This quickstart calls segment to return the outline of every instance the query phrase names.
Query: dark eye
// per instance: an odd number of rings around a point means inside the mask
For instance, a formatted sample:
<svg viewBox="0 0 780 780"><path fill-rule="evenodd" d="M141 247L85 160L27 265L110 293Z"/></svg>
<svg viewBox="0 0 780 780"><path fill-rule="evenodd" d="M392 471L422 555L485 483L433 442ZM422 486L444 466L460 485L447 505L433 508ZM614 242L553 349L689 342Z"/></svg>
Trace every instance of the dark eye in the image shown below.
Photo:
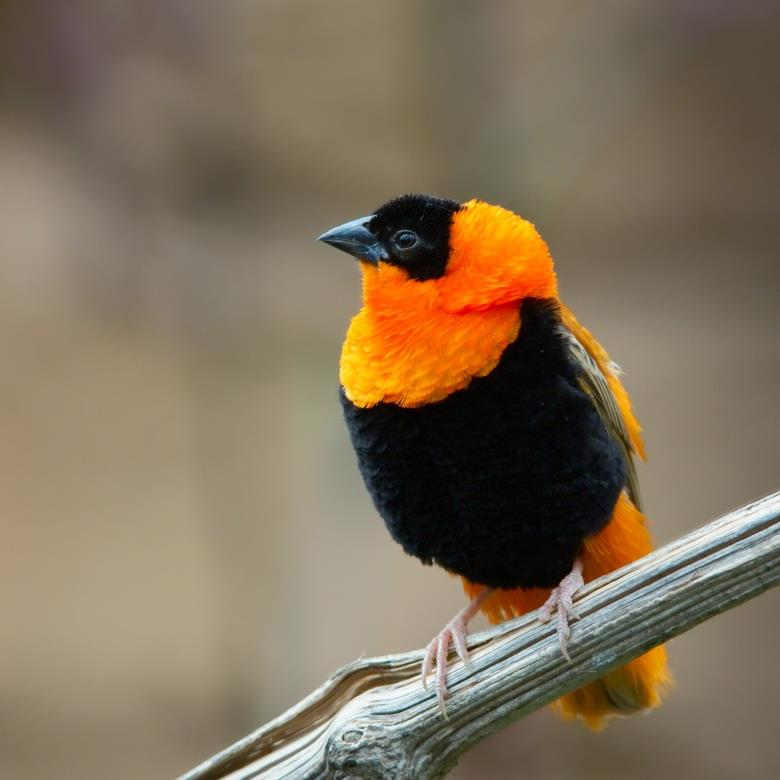
<svg viewBox="0 0 780 780"><path fill-rule="evenodd" d="M400 250L408 250L415 246L418 242L418 237L416 233L410 230L400 230L393 235L392 240L394 246Z"/></svg>

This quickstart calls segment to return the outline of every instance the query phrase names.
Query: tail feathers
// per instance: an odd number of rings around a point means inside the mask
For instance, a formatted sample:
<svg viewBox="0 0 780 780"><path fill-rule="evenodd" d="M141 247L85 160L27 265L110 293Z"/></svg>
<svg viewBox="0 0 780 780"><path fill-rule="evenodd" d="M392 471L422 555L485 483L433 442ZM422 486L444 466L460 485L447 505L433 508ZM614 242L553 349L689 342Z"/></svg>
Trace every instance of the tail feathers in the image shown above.
<svg viewBox="0 0 780 780"><path fill-rule="evenodd" d="M605 727L608 718L616 716L626 716L658 707L661 703L663 691L672 683L667 667L665 647L659 646L599 679L557 700L552 706L565 720L579 719L592 729L599 730Z"/></svg>
<svg viewBox="0 0 780 780"><path fill-rule="evenodd" d="M588 726L597 730L604 727L608 718L612 716L628 715L659 706L664 692L673 682L667 667L665 647L659 646L599 679L559 699L551 706L565 719L580 719ZM585 580L589 581L625 565L652 551L652 542L642 514L623 493L618 500L609 523L602 531L584 541L581 554ZM547 598L549 590L537 589L499 590L480 607L490 622L497 623L539 608ZM463 579L464 589L471 599L482 590L481 586Z"/></svg>

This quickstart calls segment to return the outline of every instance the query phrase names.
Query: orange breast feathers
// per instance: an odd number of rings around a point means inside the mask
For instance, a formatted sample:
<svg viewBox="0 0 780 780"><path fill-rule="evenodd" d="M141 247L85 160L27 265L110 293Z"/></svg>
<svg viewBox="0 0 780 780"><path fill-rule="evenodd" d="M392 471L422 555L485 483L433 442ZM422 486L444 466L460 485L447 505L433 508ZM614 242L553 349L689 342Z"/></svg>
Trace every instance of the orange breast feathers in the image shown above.
<svg viewBox="0 0 780 780"><path fill-rule="evenodd" d="M454 215L450 233L450 255L444 277L422 281L410 280L403 269L383 262L376 266L361 262L363 277L363 307L351 323L341 354L340 380L349 401L363 408L386 402L410 408L442 399L467 386L473 378L487 375L496 367L506 346L516 339L521 328L519 302L525 297L548 298L557 297L557 284L549 251L532 224L509 211L477 201L470 201Z"/></svg>

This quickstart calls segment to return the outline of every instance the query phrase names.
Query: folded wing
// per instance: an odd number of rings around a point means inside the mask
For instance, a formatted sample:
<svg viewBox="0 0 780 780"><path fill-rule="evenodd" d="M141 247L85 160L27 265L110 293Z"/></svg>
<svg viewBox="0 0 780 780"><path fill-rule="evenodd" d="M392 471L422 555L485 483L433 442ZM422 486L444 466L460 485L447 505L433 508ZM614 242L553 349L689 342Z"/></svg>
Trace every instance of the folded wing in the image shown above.
<svg viewBox="0 0 780 780"><path fill-rule="evenodd" d="M624 455L627 467L627 489L631 500L637 508L641 508L638 480L633 456L645 459L644 445L641 436L641 427L633 412L628 394L620 380L620 368L609 359L608 354L587 329L582 326L568 308L561 304L562 332L569 346L571 355L582 370L580 381L583 389L591 398L608 431Z"/></svg>

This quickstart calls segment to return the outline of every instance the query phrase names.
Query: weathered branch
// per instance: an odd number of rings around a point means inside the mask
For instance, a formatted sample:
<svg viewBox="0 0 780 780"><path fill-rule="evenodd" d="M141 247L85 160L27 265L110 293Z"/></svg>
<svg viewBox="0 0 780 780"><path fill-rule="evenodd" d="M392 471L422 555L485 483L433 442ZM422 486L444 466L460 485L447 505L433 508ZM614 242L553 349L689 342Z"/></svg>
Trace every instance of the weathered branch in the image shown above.
<svg viewBox="0 0 780 780"><path fill-rule="evenodd" d="M572 663L563 660L552 626L540 624L533 613L470 637L470 667L453 661L448 676L448 721L440 715L433 692L424 690L419 681L420 651L357 661L345 666L302 702L183 776L181 780L272 778L424 779L441 777L455 764L459 755L485 736L705 620L755 596L780 582L780 493L776 493L693 532L629 566L588 584L575 604L582 619L574 624L569 647Z"/></svg>

